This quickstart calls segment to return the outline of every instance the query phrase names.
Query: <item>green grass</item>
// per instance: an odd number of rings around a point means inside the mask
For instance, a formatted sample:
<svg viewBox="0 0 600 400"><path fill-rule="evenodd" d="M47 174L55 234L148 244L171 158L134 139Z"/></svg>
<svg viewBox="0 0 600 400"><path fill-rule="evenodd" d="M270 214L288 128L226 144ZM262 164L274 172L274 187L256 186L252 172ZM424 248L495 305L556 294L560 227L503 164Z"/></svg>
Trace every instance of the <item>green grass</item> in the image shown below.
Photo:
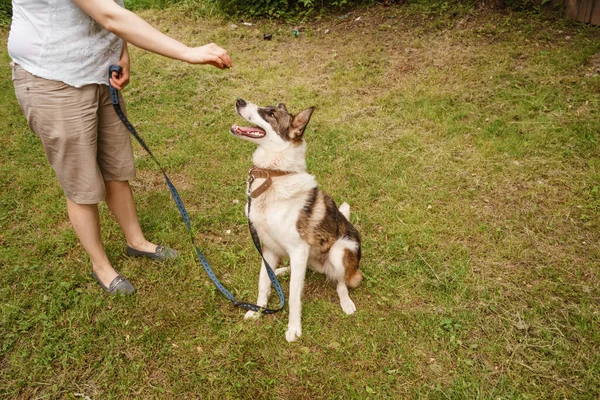
<svg viewBox="0 0 600 400"><path fill-rule="evenodd" d="M191 215L198 243L221 279L241 299L255 301L259 258L253 249L243 213L245 179L253 147L228 135L229 125L240 122L232 107L237 96L262 105L284 101L292 111L317 106L307 132L309 168L337 202L350 202L353 221L363 236L365 282L351 293L359 311L349 318L340 311L335 290L320 275L308 273L305 285L302 340L290 345L284 339L288 311L249 323L214 288L195 259L184 226L157 169L139 146L134 146L139 175L133 185L142 225L150 239L176 247L183 255L173 263L158 265L124 256L123 236L105 206L101 207L103 234L110 259L139 289L133 298L109 298L90 277L90 263L68 224L63 196L36 137L29 131L14 96L8 67L0 75L0 384L1 398L73 398L81 394L95 398L440 398L543 398L596 399L600 391L600 152L600 79L593 61L600 50L599 29L531 15L477 11L451 18L442 13L423 13L413 5L356 10L350 19L326 18L305 25L299 39L290 34L296 26L261 21L232 30L220 19L194 17L186 7L140 12L156 26L191 45L215 41L229 50L235 67L228 71L185 65L132 48L132 82L124 92L130 117L168 171ZM0 62L9 63L7 52L0 49ZM274 34L271 42L261 40L265 31Z"/></svg>

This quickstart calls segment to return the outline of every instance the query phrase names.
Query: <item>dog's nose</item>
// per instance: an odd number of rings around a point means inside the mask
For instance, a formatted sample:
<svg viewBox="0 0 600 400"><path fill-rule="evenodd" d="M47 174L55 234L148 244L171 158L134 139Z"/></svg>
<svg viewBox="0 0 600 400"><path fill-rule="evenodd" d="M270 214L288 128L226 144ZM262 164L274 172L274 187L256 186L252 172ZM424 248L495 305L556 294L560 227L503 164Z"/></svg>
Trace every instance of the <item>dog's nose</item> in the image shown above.
<svg viewBox="0 0 600 400"><path fill-rule="evenodd" d="M236 101L236 106L239 107L245 107L246 105L246 101L240 98L239 97Z"/></svg>

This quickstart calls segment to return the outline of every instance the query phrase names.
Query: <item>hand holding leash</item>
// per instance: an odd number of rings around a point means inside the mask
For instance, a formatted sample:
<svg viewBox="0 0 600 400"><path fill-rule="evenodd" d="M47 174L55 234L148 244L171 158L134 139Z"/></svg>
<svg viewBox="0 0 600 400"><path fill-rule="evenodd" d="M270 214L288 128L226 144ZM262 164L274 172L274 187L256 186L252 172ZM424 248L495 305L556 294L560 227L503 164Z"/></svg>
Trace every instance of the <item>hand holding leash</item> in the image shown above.
<svg viewBox="0 0 600 400"><path fill-rule="evenodd" d="M118 90L122 90L129 82L129 73L125 68L125 70L119 65L111 65L109 68L109 85L114 88Z"/></svg>
<svg viewBox="0 0 600 400"><path fill-rule="evenodd" d="M119 103L118 93L113 86L112 79L113 81L113 77L119 78L122 72L122 67L118 65L110 65L109 70L108 76L109 80L109 85L111 97L113 105L118 105Z"/></svg>

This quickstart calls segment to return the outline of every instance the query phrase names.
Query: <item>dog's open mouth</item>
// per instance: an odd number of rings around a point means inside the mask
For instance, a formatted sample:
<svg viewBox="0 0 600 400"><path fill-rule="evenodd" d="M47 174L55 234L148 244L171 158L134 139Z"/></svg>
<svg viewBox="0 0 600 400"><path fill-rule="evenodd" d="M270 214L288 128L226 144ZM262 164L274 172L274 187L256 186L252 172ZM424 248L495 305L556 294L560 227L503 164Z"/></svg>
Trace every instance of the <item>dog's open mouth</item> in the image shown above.
<svg viewBox="0 0 600 400"><path fill-rule="evenodd" d="M251 138L258 139L263 137L267 134L265 131L257 127L243 127L235 124L231 127L230 131L233 135L244 136Z"/></svg>

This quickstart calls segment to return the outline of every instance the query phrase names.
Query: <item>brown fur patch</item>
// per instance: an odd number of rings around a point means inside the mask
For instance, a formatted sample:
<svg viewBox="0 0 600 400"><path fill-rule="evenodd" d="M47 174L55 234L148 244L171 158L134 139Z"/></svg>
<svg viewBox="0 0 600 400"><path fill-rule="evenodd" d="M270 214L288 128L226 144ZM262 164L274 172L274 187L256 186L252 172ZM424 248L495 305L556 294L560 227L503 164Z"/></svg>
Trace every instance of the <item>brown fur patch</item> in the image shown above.
<svg viewBox="0 0 600 400"><path fill-rule="evenodd" d="M275 131L282 139L286 141L290 141L289 129L292 123L292 115L289 114L285 108L268 106L266 107L262 107L257 110L261 118L268 122Z"/></svg>
<svg viewBox="0 0 600 400"><path fill-rule="evenodd" d="M327 253L337 238L335 236L336 229L331 230L331 227L323 223L327 218L328 210L324 199L324 195L318 188L314 188L309 195L303 208L300 213L296 225L301 237L312 246L318 247L323 254Z"/></svg>
<svg viewBox="0 0 600 400"><path fill-rule="evenodd" d="M301 112L295 116L289 113L283 103L281 103L276 107L270 106L258 108L258 112L261 118L268 122L275 131L283 140L292 142L298 145L302 143L302 137L305 129L310 120L314 107L312 107Z"/></svg>
<svg viewBox="0 0 600 400"><path fill-rule="evenodd" d="M362 281L362 274L359 270L359 262L361 257L360 236L358 232L354 227L340 212L332 198L317 188L314 188L306 199L305 205L301 211L296 225L302 239L314 247L318 247L324 258L336 240L345 237L358 243L358 248L356 252L347 249L344 255L343 262L345 269L345 278L346 284L350 287L356 287Z"/></svg>
<svg viewBox="0 0 600 400"><path fill-rule="evenodd" d="M345 268L345 282L348 287L352 288L356 288L361 282L363 278L361 271L359 269L359 262L360 258L359 256L359 252L356 253L346 248L343 259L343 263Z"/></svg>

